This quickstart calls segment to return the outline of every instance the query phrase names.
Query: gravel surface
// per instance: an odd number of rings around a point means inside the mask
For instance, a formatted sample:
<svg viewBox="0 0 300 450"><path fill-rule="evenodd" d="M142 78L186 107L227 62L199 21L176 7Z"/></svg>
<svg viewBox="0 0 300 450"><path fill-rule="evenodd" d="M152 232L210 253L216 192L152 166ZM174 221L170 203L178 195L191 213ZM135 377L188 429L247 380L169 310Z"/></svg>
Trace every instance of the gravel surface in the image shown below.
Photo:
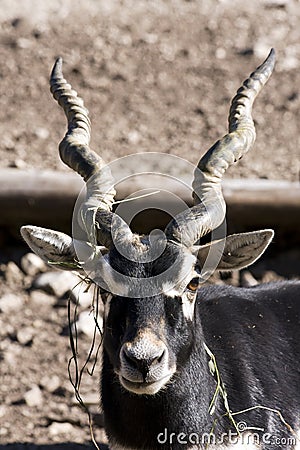
<svg viewBox="0 0 300 450"><path fill-rule="evenodd" d="M49 93L48 77L55 58L61 54L64 59L64 74L84 99L90 111L93 126L92 145L108 162L127 154L152 151L172 153L195 163L201 154L226 132L227 117L230 100L243 80L267 55L271 47L276 47L278 61L275 73L255 104L254 115L257 127L257 142L251 154L228 174L232 177L259 177L297 181L299 177L299 109L300 62L299 29L300 6L298 1L278 0L256 0L249 2L232 0L186 1L181 0L171 1L84 1L72 2L24 0L20 9L18 0L0 0L1 87L0 130L1 134L0 155L2 166L48 168L64 169L57 156L57 144L65 132L65 119Z"/></svg>

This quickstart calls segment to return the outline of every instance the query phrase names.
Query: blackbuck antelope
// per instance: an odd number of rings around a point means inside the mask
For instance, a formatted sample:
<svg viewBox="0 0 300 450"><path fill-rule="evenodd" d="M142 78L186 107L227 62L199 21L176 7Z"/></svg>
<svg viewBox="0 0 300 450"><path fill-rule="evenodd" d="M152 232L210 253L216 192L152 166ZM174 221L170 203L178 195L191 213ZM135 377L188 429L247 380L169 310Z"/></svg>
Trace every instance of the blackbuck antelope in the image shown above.
<svg viewBox="0 0 300 450"><path fill-rule="evenodd" d="M204 286L200 283L207 273L240 269L251 264L261 256L273 237L273 230L268 230L232 235L201 246L199 239L218 227L225 219L225 204L221 189L222 176L229 167L249 150L255 139L255 129L251 114L254 100L272 73L275 61L273 49L265 62L250 75L232 100L229 117L229 132L212 146L200 160L193 181L194 206L176 215L167 226L164 233L153 237L134 234L127 223L113 211L115 191L111 172L99 155L89 149L90 121L82 101L63 77L61 58L56 61L50 80L52 94L64 111L68 121L68 130L59 147L61 160L85 179L87 187L86 198L79 210L79 221L86 237L81 240L59 232L33 226L22 226L21 234L31 248L46 261L55 262L62 268L92 271L94 280L100 287L105 309L101 393L107 435L112 449L247 448L275 449L294 448L298 445L296 435L300 427L300 283L295 281L265 284L251 288L239 288L228 286Z"/></svg>

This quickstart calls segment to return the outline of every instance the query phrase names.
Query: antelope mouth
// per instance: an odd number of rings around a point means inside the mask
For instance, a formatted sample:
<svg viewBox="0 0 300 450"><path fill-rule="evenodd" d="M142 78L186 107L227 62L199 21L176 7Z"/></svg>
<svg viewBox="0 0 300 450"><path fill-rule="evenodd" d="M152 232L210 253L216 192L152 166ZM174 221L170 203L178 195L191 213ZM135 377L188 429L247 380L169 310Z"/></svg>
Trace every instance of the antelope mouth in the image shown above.
<svg viewBox="0 0 300 450"><path fill-rule="evenodd" d="M122 386L127 390L133 393L140 395L153 395L157 393L161 389L166 386L173 374L172 372L157 380L151 381L142 381L140 382L128 380L128 379L121 375L119 375L119 379Z"/></svg>

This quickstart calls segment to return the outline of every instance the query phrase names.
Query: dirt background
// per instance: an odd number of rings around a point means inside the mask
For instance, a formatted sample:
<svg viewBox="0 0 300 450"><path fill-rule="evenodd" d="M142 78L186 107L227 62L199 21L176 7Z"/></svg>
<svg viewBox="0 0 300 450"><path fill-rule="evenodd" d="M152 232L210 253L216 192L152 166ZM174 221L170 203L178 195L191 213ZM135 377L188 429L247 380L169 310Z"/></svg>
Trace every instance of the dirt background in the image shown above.
<svg viewBox="0 0 300 450"><path fill-rule="evenodd" d="M172 153L195 163L201 154L226 132L229 102L243 80L267 55L271 47L275 47L278 61L273 76L255 103L254 116L257 128L257 141L251 153L229 172L228 176L276 179L299 181L300 65L300 2L289 0L266 0L246 2L236 0L176 1L52 0L0 0L0 166L5 167L67 170L58 159L57 145L65 131L65 118L49 94L48 77L55 58L60 54L64 60L64 75L84 99L90 113L93 129L91 146L109 162L120 156L138 152L153 151ZM68 293L60 294L32 288L38 273L33 274L21 265L21 257L28 250L12 245L1 249L0 284L0 299L4 297L16 307L0 309L0 449L25 450L74 450L91 447L86 415L77 407L67 373L67 362L70 356L66 308ZM95 419L101 425L102 418L97 405L98 386L97 367L94 377L87 380L85 391ZM256 271L255 277L269 279L275 276L265 261ZM81 334L82 355L88 348L91 339ZM106 443L103 430L99 425L95 430L98 442ZM246 282L243 277L231 280L235 283ZM281 265L283 269L285 257L281 256Z"/></svg>
<svg viewBox="0 0 300 450"><path fill-rule="evenodd" d="M64 169L57 156L57 144L65 132L65 118L49 94L48 77L55 58L60 54L64 59L64 74L84 99L90 113L93 126L92 147L103 155L108 162L120 156L143 151L169 152L195 162L204 151L226 132L229 102L244 79L267 55L271 47L276 48L278 61L275 73L255 104L254 115L257 126L257 142L250 156L229 172L229 176L262 177L295 181L299 179L299 116L300 54L299 33L300 6L298 1L274 0L245 2L233 0L213 1L120 1L106 0L70 1L0 0L0 55L1 59L0 78L0 131L1 135L0 154L1 166L15 166Z"/></svg>

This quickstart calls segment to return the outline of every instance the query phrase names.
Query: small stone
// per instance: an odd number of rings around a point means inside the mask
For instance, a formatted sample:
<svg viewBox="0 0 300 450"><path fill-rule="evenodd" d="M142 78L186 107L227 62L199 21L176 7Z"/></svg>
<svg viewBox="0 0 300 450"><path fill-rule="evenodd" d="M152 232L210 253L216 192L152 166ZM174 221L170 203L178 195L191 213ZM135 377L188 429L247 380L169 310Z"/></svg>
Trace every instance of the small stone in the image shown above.
<svg viewBox="0 0 300 450"><path fill-rule="evenodd" d="M33 287L37 289L40 289L50 294L52 294L58 297L62 297L65 294L73 289L79 281L78 277L70 272L49 271L45 273L41 274L34 280Z"/></svg>
<svg viewBox="0 0 300 450"><path fill-rule="evenodd" d="M24 276L22 272L18 266L12 261L10 261L7 265L6 267L5 274L6 281L10 284L14 285L17 284L22 283Z"/></svg>
<svg viewBox="0 0 300 450"><path fill-rule="evenodd" d="M254 45L254 46L253 50L256 57L260 59L263 58L269 53L270 49L270 45L268 42L262 41L257 41Z"/></svg>
<svg viewBox="0 0 300 450"><path fill-rule="evenodd" d="M23 49L27 49L31 47L32 45L32 41L30 39L26 38L18 38L16 42L18 48Z"/></svg>
<svg viewBox="0 0 300 450"><path fill-rule="evenodd" d="M8 428L2 427L0 429L0 436L6 436L8 434L9 430Z"/></svg>
<svg viewBox="0 0 300 450"><path fill-rule="evenodd" d="M27 275L34 276L41 272L46 272L44 271L48 268L44 262L40 257L33 253L28 253L22 257L21 262L21 267L22 269Z"/></svg>
<svg viewBox="0 0 300 450"><path fill-rule="evenodd" d="M139 143L141 138L141 137L138 131L134 130L130 130L128 134L128 142L131 144L135 145Z"/></svg>
<svg viewBox="0 0 300 450"><path fill-rule="evenodd" d="M0 405L0 418L5 417L5 416L7 413L7 409L4 405Z"/></svg>
<svg viewBox="0 0 300 450"><path fill-rule="evenodd" d="M238 271L233 271L231 274L231 279L230 284L234 286L239 286L240 282L240 272Z"/></svg>
<svg viewBox="0 0 300 450"><path fill-rule="evenodd" d="M40 329L44 328L44 321L39 319L35 319L32 323L32 326L36 329Z"/></svg>
<svg viewBox="0 0 300 450"><path fill-rule="evenodd" d="M27 166L26 162L20 158L16 158L14 161L10 162L9 167L14 168L21 169L25 169Z"/></svg>
<svg viewBox="0 0 300 450"><path fill-rule="evenodd" d="M4 364L8 367L12 368L14 371L18 366L18 361L20 361L21 353L23 352L23 348L18 344L15 342L13 342L9 339L10 340L6 339L1 342L2 346L1 353L3 357Z"/></svg>
<svg viewBox="0 0 300 450"><path fill-rule="evenodd" d="M56 375L50 376L46 375L43 377L42 378L40 383L43 388L49 392L52 393L61 387L61 382L60 378Z"/></svg>
<svg viewBox="0 0 300 450"><path fill-rule="evenodd" d="M39 127L34 130L34 132L35 136L40 139L45 140L49 137L49 132L46 128L40 127Z"/></svg>
<svg viewBox="0 0 300 450"><path fill-rule="evenodd" d="M163 42L159 45L159 49L162 56L166 61L170 62L174 61L176 54L177 49L175 44L173 43L167 42Z"/></svg>
<svg viewBox="0 0 300 450"><path fill-rule="evenodd" d="M298 69L300 64L300 60L298 56L290 54L291 55L286 55L281 62L280 66L280 70L283 71L289 71Z"/></svg>
<svg viewBox="0 0 300 450"><path fill-rule="evenodd" d="M42 393L40 389L37 385L34 385L30 390L25 393L24 398L26 403L29 407L33 407L40 406L43 404L43 397Z"/></svg>
<svg viewBox="0 0 300 450"><path fill-rule="evenodd" d="M7 322L3 322L2 324L1 322L0 333L0 343L1 341L1 337L11 336L15 335L15 330L12 324L11 324Z"/></svg>
<svg viewBox="0 0 300 450"><path fill-rule="evenodd" d="M241 273L241 283L242 287L249 287L254 286L260 283L258 283L258 282L251 273L250 271L245 271Z"/></svg>
<svg viewBox="0 0 300 450"><path fill-rule="evenodd" d="M221 47L220 47L216 49L215 54L216 58L219 59L225 59L227 54L225 49Z"/></svg>
<svg viewBox="0 0 300 450"><path fill-rule="evenodd" d="M22 348L19 344L10 341L9 343L4 350L3 353L4 358L3 359L5 365L8 366L14 370L19 366L20 357L22 353L23 349Z"/></svg>
<svg viewBox="0 0 300 450"><path fill-rule="evenodd" d="M97 393L90 393L88 394L84 394L82 395L82 399L85 405L90 406L96 405L97 407L99 404L99 394ZM75 405L75 400L78 402L74 397L74 403Z"/></svg>
<svg viewBox="0 0 300 450"><path fill-rule="evenodd" d="M142 36L142 40L146 43L149 44L153 44L157 43L158 39L158 35L153 33L146 33Z"/></svg>
<svg viewBox="0 0 300 450"><path fill-rule="evenodd" d="M283 280L283 277L282 277L276 273L277 272L270 270L268 270L264 272L262 279L262 283L267 283L275 281Z"/></svg>
<svg viewBox="0 0 300 450"><path fill-rule="evenodd" d="M79 304L83 307L86 308L91 306L93 302L93 289L86 290L88 286L84 283L80 283L75 286L74 287L70 292L70 296L74 303Z"/></svg>
<svg viewBox="0 0 300 450"><path fill-rule="evenodd" d="M40 307L44 307L51 306L55 305L57 301L55 297L52 295L50 295L41 290L33 290L30 294L30 302L35 306Z"/></svg>
<svg viewBox="0 0 300 450"><path fill-rule="evenodd" d="M77 331L82 333L92 338L94 334L96 324L95 323L94 317L92 312L87 311L83 311L83 312L79 314L78 320L76 324L77 330ZM98 325L102 331L103 325L103 321L102 317L98 317Z"/></svg>
<svg viewBox="0 0 300 450"><path fill-rule="evenodd" d="M23 306L23 300L20 296L13 294L8 293L10 294L6 294L0 298L0 310L4 313L9 313L19 311L17 310Z"/></svg>
<svg viewBox="0 0 300 450"><path fill-rule="evenodd" d="M9 136L4 136L3 139L2 143L3 147L7 150L13 150L15 146L15 143L13 139Z"/></svg>
<svg viewBox="0 0 300 450"><path fill-rule="evenodd" d="M16 336L19 343L24 346L29 344L32 342L34 335L33 329L30 327L24 327L20 329L17 332Z"/></svg>
<svg viewBox="0 0 300 450"><path fill-rule="evenodd" d="M74 426L72 425L68 422L61 422L63 423L58 422L54 422L48 427L49 435L53 437L59 435L73 435L75 430L74 431Z"/></svg>

